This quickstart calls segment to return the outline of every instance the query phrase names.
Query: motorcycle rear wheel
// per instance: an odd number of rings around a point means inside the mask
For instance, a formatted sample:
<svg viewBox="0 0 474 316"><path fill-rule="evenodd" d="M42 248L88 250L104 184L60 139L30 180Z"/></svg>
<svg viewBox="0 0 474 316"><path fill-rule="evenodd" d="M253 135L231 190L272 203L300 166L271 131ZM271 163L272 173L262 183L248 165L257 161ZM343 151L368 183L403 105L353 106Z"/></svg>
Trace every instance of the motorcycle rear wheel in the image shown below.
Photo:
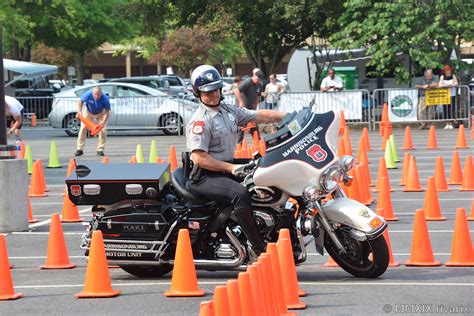
<svg viewBox="0 0 474 316"><path fill-rule="evenodd" d="M138 277L160 277L168 273L173 269L173 265L163 264L159 264L161 265L147 266L140 266L124 265L120 265L120 268L127 272L128 273Z"/></svg>
<svg viewBox="0 0 474 316"><path fill-rule="evenodd" d="M329 236L326 234L325 243L325 247L327 251L339 266L349 273L357 277L364 278L377 278L385 272L389 263L389 254L388 247L383 235L371 240L359 241L352 238L351 237L348 232L341 230L334 231L339 237L347 252L346 254L340 254Z"/></svg>

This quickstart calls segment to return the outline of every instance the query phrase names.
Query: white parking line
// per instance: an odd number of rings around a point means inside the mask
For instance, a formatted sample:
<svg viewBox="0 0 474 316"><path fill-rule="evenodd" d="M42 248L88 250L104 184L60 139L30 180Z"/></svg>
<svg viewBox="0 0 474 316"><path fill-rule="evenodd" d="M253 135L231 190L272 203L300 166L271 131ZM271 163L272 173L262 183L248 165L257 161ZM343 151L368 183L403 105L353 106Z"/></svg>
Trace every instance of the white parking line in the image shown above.
<svg viewBox="0 0 474 316"><path fill-rule="evenodd" d="M35 228L37 227L46 225L50 223L51 221L51 219L47 219L49 220L42 221L29 225L29 228ZM29 234L29 233L33 234L36 232L15 232L12 234ZM86 209L84 210L80 210L79 213L80 214L84 213L89 212L92 210L90 209Z"/></svg>

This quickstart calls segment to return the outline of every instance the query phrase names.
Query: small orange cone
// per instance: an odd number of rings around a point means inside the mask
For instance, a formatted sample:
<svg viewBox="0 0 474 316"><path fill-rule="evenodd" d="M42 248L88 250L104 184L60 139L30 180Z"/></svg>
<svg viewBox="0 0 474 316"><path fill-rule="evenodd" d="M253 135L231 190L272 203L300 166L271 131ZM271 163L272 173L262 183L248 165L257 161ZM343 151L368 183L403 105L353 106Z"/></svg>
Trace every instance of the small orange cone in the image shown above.
<svg viewBox="0 0 474 316"><path fill-rule="evenodd" d="M284 287L285 293L285 297L287 308L292 309L306 309L306 304L301 302L299 298L298 291L298 283L294 261L292 248L290 239L283 238L285 239L279 239L277 246L282 274L282 279Z"/></svg>
<svg viewBox="0 0 474 316"><path fill-rule="evenodd" d="M322 266L325 267L339 267L339 266L329 254L328 261Z"/></svg>
<svg viewBox="0 0 474 316"><path fill-rule="evenodd" d="M423 210L417 209L415 215L414 227L411 248L411 252L410 257L405 263L405 265L410 266L439 266L440 262L434 260L429 234Z"/></svg>
<svg viewBox="0 0 474 316"><path fill-rule="evenodd" d="M358 179L360 197L363 202L360 202L368 206L372 204L372 203L375 199L372 197L369 183L367 182L364 165L357 165L355 169L356 176Z"/></svg>
<svg viewBox="0 0 474 316"><path fill-rule="evenodd" d="M399 183L399 186L403 186L407 184L406 183L408 172L410 158L410 154L409 153L405 153L404 155L402 169L402 174L401 179Z"/></svg>
<svg viewBox="0 0 474 316"><path fill-rule="evenodd" d="M458 149L464 149L468 148L465 133L465 129L463 124L462 123L459 127L458 135L457 138L457 142L455 148Z"/></svg>
<svg viewBox="0 0 474 316"><path fill-rule="evenodd" d="M405 188L402 190L405 192L422 192L423 190L421 187L418 174L418 170L416 164L416 157L412 156L410 156L410 161L408 170L408 174Z"/></svg>
<svg viewBox="0 0 474 316"><path fill-rule="evenodd" d="M46 182L44 172L43 163L42 165L42 160L37 160L39 167L41 182L45 192L50 190L46 187Z"/></svg>
<svg viewBox="0 0 474 316"><path fill-rule="evenodd" d="M364 140L364 143L366 151L372 151L370 143L370 141L367 127L364 127L362 132L362 136Z"/></svg>
<svg viewBox="0 0 474 316"><path fill-rule="evenodd" d="M429 132L428 141L426 148L427 149L437 149L439 148L437 142L436 134L435 129L436 128L432 125L430 128Z"/></svg>
<svg viewBox="0 0 474 316"><path fill-rule="evenodd" d="M171 172L172 172L179 167L178 166L176 155L176 150L174 145L171 145L169 149L169 156L170 168Z"/></svg>
<svg viewBox="0 0 474 316"><path fill-rule="evenodd" d="M212 300L210 301L204 301L200 303L200 309L199 316L215 316L215 313L213 301Z"/></svg>
<svg viewBox="0 0 474 316"><path fill-rule="evenodd" d="M453 152L450 173L450 178L448 182L448 184L462 184L463 180L460 158L459 157L459 153L456 151Z"/></svg>
<svg viewBox="0 0 474 316"><path fill-rule="evenodd" d="M232 311L231 315L232 314L238 315L242 315L242 305L241 301L240 296L238 281L234 279L232 280L228 280L226 283L226 287L228 295L229 305Z"/></svg>
<svg viewBox="0 0 474 316"><path fill-rule="evenodd" d="M388 179L389 186L389 190L391 191L395 191L391 188L390 184L390 180L388 172L386 165L385 159L386 158L382 157L380 159L378 170L376 185L374 191L377 192L380 190L381 182L382 182L382 178L385 177Z"/></svg>
<svg viewBox="0 0 474 316"><path fill-rule="evenodd" d="M364 176L365 180L369 187L374 186L374 185L371 180L371 177L368 164L364 162L361 162L360 167L361 165L364 173ZM371 197L374 201L375 199L372 198L372 194Z"/></svg>
<svg viewBox="0 0 474 316"><path fill-rule="evenodd" d="M361 136L359 140L359 141L358 151L357 162L359 162L363 159L362 157L366 151L365 149L365 145L363 137Z"/></svg>
<svg viewBox="0 0 474 316"><path fill-rule="evenodd" d="M128 162L128 163L135 164L137 163L137 158L134 154L129 161Z"/></svg>
<svg viewBox="0 0 474 316"><path fill-rule="evenodd" d="M386 241L389 252L389 266L391 267L395 267L400 266L400 263L399 262L394 260L393 253L390 240L388 229L388 227L384 230L383 235ZM385 218L384 211L383 209L379 208L376 209L376 214Z"/></svg>
<svg viewBox="0 0 474 316"><path fill-rule="evenodd" d="M354 169L353 169L349 171L349 175L353 178L349 185L347 186L348 192L348 197L361 203L366 203L362 201L362 198L360 190L359 178L355 175L355 173Z"/></svg>
<svg viewBox="0 0 474 316"><path fill-rule="evenodd" d="M205 292L198 288L197 278L195 269L189 232L187 229L180 229L179 231L177 244L171 285L170 289L163 294L168 297L180 297L203 296Z"/></svg>
<svg viewBox="0 0 474 316"><path fill-rule="evenodd" d="M41 177L41 169L40 171L41 166L39 165L38 161L35 161L33 165L33 170L30 182L29 194L27 195L30 197L44 197L48 195L44 192L44 189Z"/></svg>
<svg viewBox="0 0 474 316"><path fill-rule="evenodd" d="M75 295L76 298L94 298L113 297L118 295L122 292L112 289L110 277L103 240L102 231L98 230L92 232L92 239L90 247L85 283L83 291Z"/></svg>
<svg viewBox="0 0 474 316"><path fill-rule="evenodd" d="M347 154L352 156L353 152L351 142L348 128L346 127L344 130L343 134L343 138L346 151L346 155Z"/></svg>
<svg viewBox="0 0 474 316"><path fill-rule="evenodd" d="M426 215L426 220L433 221L443 221L447 219L442 216L441 212L440 207L437 191L434 177L429 177L428 180L423 209Z"/></svg>
<svg viewBox="0 0 474 316"><path fill-rule="evenodd" d="M94 137L95 136L101 131L104 126L101 124L97 124L92 120L86 117L82 116L79 117L80 120L90 132L90 135Z"/></svg>
<svg viewBox="0 0 474 316"><path fill-rule="evenodd" d="M401 149L404 150L413 150L415 149L413 145L411 133L411 130L409 126L406 126L405 131L404 139L404 143Z"/></svg>
<svg viewBox="0 0 474 316"><path fill-rule="evenodd" d="M339 130L338 134L343 136L344 130L347 126L346 127L346 122L345 118L344 111L340 111L340 123Z"/></svg>
<svg viewBox="0 0 474 316"><path fill-rule="evenodd" d="M263 278L263 285L266 289L269 305L269 309L271 310L270 315L277 315L281 313L279 313L280 307L276 290L274 286L273 278L272 274L270 258L267 253L262 253L258 258L258 262L260 265L261 270L261 274ZM286 310L285 300L282 303L282 308L284 307Z"/></svg>
<svg viewBox="0 0 474 316"><path fill-rule="evenodd" d="M31 127L36 127L37 125L37 119L35 114L33 114L31 118Z"/></svg>
<svg viewBox="0 0 474 316"><path fill-rule="evenodd" d="M456 217L453 237L452 246L452 250L451 254L450 261L445 263L446 266L474 266L474 251L471 239L469 228L466 217L465 208L456 208Z"/></svg>
<svg viewBox="0 0 474 316"><path fill-rule="evenodd" d="M227 315L231 315L231 308L229 302L228 294L227 290L225 286L216 286L214 292L213 300L214 306L215 315L223 315L223 316Z"/></svg>
<svg viewBox="0 0 474 316"><path fill-rule="evenodd" d="M11 300L18 299L24 295L20 293L15 293L14 290L12 281L9 261L7 251L5 236L0 234L0 281L1 279L0 286L0 300Z"/></svg>
<svg viewBox="0 0 474 316"><path fill-rule="evenodd" d="M379 195L377 199L377 208L382 208L384 211L384 216L387 221L398 221L398 218L394 216L393 208L389 188L388 178L384 177L383 177L381 182L381 186Z"/></svg>
<svg viewBox="0 0 474 316"><path fill-rule="evenodd" d="M469 221L474 221L474 197L471 203L471 212L469 217L468 218Z"/></svg>
<svg viewBox="0 0 474 316"><path fill-rule="evenodd" d="M50 230L48 242L47 257L45 265L40 266L41 269L70 269L76 267L76 264L72 264L69 259L68 253L61 224L58 213L53 213L51 219Z"/></svg>
<svg viewBox="0 0 474 316"><path fill-rule="evenodd" d="M279 232L278 241L282 239L288 239L290 242L290 246L291 244L291 238L290 234L289 229L283 228L284 229L280 229ZM306 295L305 291L301 289L298 289L298 295L301 297ZM291 247L291 251L293 251L292 249ZM282 273L284 273L283 270ZM277 245L278 247L278 244ZM294 260L293 261L294 263Z"/></svg>
<svg viewBox="0 0 474 316"><path fill-rule="evenodd" d="M340 158L345 155L346 155L346 150L345 146L344 141L341 137L338 141L338 145L337 154L339 158Z"/></svg>
<svg viewBox="0 0 474 316"><path fill-rule="evenodd" d="M108 164L110 161L109 157L108 156L104 156L102 160L103 165L104 164Z"/></svg>
<svg viewBox="0 0 474 316"><path fill-rule="evenodd" d="M63 208L61 216L61 222L81 222L84 220L83 219L79 217L79 214L78 207L72 203L67 192L67 190L65 187L64 191Z"/></svg>
<svg viewBox="0 0 474 316"><path fill-rule="evenodd" d="M20 141L20 156L22 159L26 159L25 158L26 147L23 141Z"/></svg>
<svg viewBox="0 0 474 316"><path fill-rule="evenodd" d="M268 306L266 303L267 299L262 285L260 281L260 270L255 262L246 268L249 274L249 279L250 279L253 297L255 304L256 315L267 315Z"/></svg>
<svg viewBox="0 0 474 316"><path fill-rule="evenodd" d="M435 174L435 178L436 188L438 192L449 192L450 190L448 186L445 174L444 164L443 159L440 155L436 160Z"/></svg>
<svg viewBox="0 0 474 316"><path fill-rule="evenodd" d="M70 178L69 177L74 170L75 172L76 166L76 160L73 158L71 158L68 164L66 175L66 178Z"/></svg>
<svg viewBox="0 0 474 316"><path fill-rule="evenodd" d="M464 171L463 181L461 186L460 191L474 191L474 170L473 163L471 155L467 155L466 158L465 162Z"/></svg>
<svg viewBox="0 0 474 316"><path fill-rule="evenodd" d="M389 140L391 132L387 127L384 131L382 141L381 151L382 150L384 151L386 148L387 143Z"/></svg>
<svg viewBox="0 0 474 316"><path fill-rule="evenodd" d="M32 208L31 203L29 197L28 199L28 223L34 223L38 222L38 219L34 218L32 212Z"/></svg>
<svg viewBox="0 0 474 316"><path fill-rule="evenodd" d="M241 301L242 315L257 315L257 311L253 294L252 289L250 278L250 274L247 272L239 272L238 277L239 293Z"/></svg>

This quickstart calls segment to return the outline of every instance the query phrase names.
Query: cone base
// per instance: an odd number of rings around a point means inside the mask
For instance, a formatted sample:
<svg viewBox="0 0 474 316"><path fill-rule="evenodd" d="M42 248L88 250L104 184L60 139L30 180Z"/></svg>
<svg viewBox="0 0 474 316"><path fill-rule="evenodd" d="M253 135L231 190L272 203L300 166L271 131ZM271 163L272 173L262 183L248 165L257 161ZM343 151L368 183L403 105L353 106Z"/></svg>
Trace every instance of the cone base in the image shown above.
<svg viewBox="0 0 474 316"><path fill-rule="evenodd" d="M455 149L467 149L470 147L466 146L455 146Z"/></svg>
<svg viewBox="0 0 474 316"><path fill-rule="evenodd" d="M460 188L459 191L474 191L474 188Z"/></svg>
<svg viewBox="0 0 474 316"><path fill-rule="evenodd" d="M176 291L168 290L163 294L167 297L200 297L205 295L205 291L204 290L188 291Z"/></svg>
<svg viewBox="0 0 474 316"><path fill-rule="evenodd" d="M306 292L304 290L300 289L298 291L298 296L301 297L302 297L306 296Z"/></svg>
<svg viewBox="0 0 474 316"><path fill-rule="evenodd" d="M46 265L38 266L42 269L71 269L76 267L76 264L69 263L71 264L54 265Z"/></svg>
<svg viewBox="0 0 474 316"><path fill-rule="evenodd" d="M394 261L389 263L389 267L396 267L400 266L400 263L398 261Z"/></svg>
<svg viewBox="0 0 474 316"><path fill-rule="evenodd" d="M297 303L291 304L287 304L287 309L293 310L296 309L306 309L306 304L301 302Z"/></svg>
<svg viewBox="0 0 474 316"><path fill-rule="evenodd" d="M474 217L468 217L467 220L470 221L474 221Z"/></svg>
<svg viewBox="0 0 474 316"><path fill-rule="evenodd" d="M428 221L445 221L446 219L446 217L430 217L427 216L424 218Z"/></svg>
<svg viewBox="0 0 474 316"><path fill-rule="evenodd" d="M56 166L48 166L45 168L62 168L62 165L58 165Z"/></svg>
<svg viewBox="0 0 474 316"><path fill-rule="evenodd" d="M451 190L447 188L445 189L437 188L437 192L450 192Z"/></svg>
<svg viewBox="0 0 474 316"><path fill-rule="evenodd" d="M0 300L14 300L19 298L23 296L23 294L21 293L14 293L10 295L0 295Z"/></svg>
<svg viewBox="0 0 474 316"><path fill-rule="evenodd" d="M77 218L79 219L61 219L61 222L69 223L74 222L81 222L85 221L81 218Z"/></svg>
<svg viewBox="0 0 474 316"><path fill-rule="evenodd" d="M403 147L402 146L401 150L415 150L415 148L413 147L405 147L407 148Z"/></svg>
<svg viewBox="0 0 474 316"><path fill-rule="evenodd" d="M448 185L462 185L462 181L450 181L449 180Z"/></svg>
<svg viewBox="0 0 474 316"><path fill-rule="evenodd" d="M463 267L461 266L469 267L474 266L474 261L462 262L455 261L445 262L446 267L447 266L456 266Z"/></svg>
<svg viewBox="0 0 474 316"><path fill-rule="evenodd" d="M422 189L404 189L401 191L406 192L424 192L424 190Z"/></svg>
<svg viewBox="0 0 474 316"><path fill-rule="evenodd" d="M28 197L44 197L49 196L45 193L41 194L28 194Z"/></svg>
<svg viewBox="0 0 474 316"><path fill-rule="evenodd" d="M426 262L422 262L406 261L405 264L407 266L439 266L441 265L440 261Z"/></svg>
<svg viewBox="0 0 474 316"><path fill-rule="evenodd" d="M39 220L35 218L28 220L29 225L30 224L38 222Z"/></svg>
<svg viewBox="0 0 474 316"><path fill-rule="evenodd" d="M384 217L386 221L398 221L399 220L398 217Z"/></svg>
<svg viewBox="0 0 474 316"><path fill-rule="evenodd" d="M94 292L89 292L85 291L75 294L75 297L78 298L98 298L113 297L117 296L121 294L121 291L119 290L113 290L109 292L96 293Z"/></svg>

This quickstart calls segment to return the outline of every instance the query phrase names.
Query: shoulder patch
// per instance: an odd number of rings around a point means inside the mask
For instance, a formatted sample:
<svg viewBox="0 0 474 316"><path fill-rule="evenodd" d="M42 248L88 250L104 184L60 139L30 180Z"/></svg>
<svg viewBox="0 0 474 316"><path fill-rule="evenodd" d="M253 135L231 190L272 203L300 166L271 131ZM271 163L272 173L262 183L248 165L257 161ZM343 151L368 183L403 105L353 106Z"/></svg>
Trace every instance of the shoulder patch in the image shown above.
<svg viewBox="0 0 474 316"><path fill-rule="evenodd" d="M193 123L192 133L198 135L203 133L204 131L204 121L197 121Z"/></svg>

